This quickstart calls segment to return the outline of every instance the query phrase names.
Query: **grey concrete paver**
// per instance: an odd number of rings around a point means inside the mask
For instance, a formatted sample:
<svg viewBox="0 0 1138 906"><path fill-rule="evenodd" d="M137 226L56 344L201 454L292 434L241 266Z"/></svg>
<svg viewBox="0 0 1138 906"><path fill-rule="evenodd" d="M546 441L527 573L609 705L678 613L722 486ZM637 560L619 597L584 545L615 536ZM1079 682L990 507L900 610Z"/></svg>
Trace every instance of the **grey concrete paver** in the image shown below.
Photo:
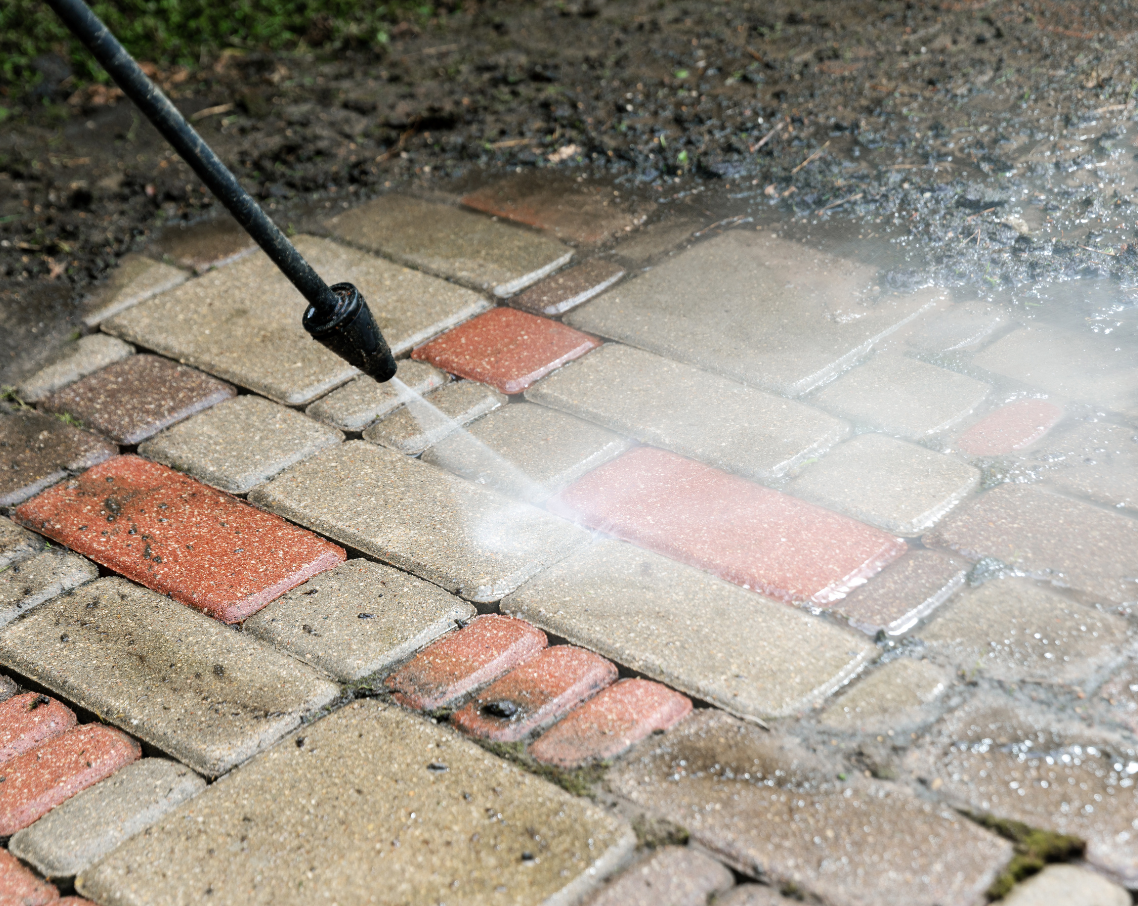
<svg viewBox="0 0 1138 906"><path fill-rule="evenodd" d="M981 478L979 470L949 456L880 434L863 434L838 446L819 461L808 465L789 487L790 493L900 535L917 535L932 526L977 487Z"/></svg>
<svg viewBox="0 0 1138 906"><path fill-rule="evenodd" d="M819 455L850 432L848 424L810 406L765 393L723 377L628 346L610 343L555 372L526 392L527 399L559 409L633 437L641 441L758 480L779 476L803 460Z"/></svg>
<svg viewBox="0 0 1138 906"><path fill-rule="evenodd" d="M716 900L714 906L793 906L801 901L794 897L784 897L777 888L755 884L743 884L735 888Z"/></svg>
<svg viewBox="0 0 1138 906"><path fill-rule="evenodd" d="M511 296L567 263L574 254L571 249L554 240L525 229L458 208L392 193L333 217L327 224L334 236L359 247L388 256L409 265L503 297Z"/></svg>
<svg viewBox="0 0 1138 906"><path fill-rule="evenodd" d="M43 548L43 538L21 527L5 517L0 516L0 569L4 569L10 565L27 559L33 556Z"/></svg>
<svg viewBox="0 0 1138 906"><path fill-rule="evenodd" d="M970 566L966 561L929 550L911 550L907 554L889 566L866 584L855 589L845 598L834 605L833 610L847 618L852 626L871 634L884 630L888 635L900 635L907 632L947 600L964 585Z"/></svg>
<svg viewBox="0 0 1138 906"><path fill-rule="evenodd" d="M734 885L734 876L725 866L699 851L679 846L666 846L655 851L613 879L589 902L588 906L698 906L707 906L709 900L718 903L723 895Z"/></svg>
<svg viewBox="0 0 1138 906"><path fill-rule="evenodd" d="M874 269L755 231L731 231L686 250L640 276L623 282L565 317L572 326L632 345L787 396L798 396L825 382L865 354L873 345L933 303L929 294L879 296Z"/></svg>
<svg viewBox="0 0 1138 906"><path fill-rule="evenodd" d="M6 411L0 407L0 506L15 506L69 475L91 467L115 455L119 449L104 439L40 412L30 410Z"/></svg>
<svg viewBox="0 0 1138 906"><path fill-rule="evenodd" d="M91 328L102 321L136 304L175 287L187 280L190 275L186 271L135 253L122 258L105 283L101 284L85 302L84 323Z"/></svg>
<svg viewBox="0 0 1138 906"><path fill-rule="evenodd" d="M744 717L775 717L802 711L827 696L858 672L877 652L868 641L796 609L749 592L693 568L621 542L601 541L555 565L502 601L501 610L523 618L556 635L597 652L623 665Z"/></svg>
<svg viewBox="0 0 1138 906"><path fill-rule="evenodd" d="M109 335L98 333L83 337L67 345L53 361L19 384L16 389L17 397L27 403L39 401L48 395L106 366L133 354L133 347Z"/></svg>
<svg viewBox="0 0 1138 906"><path fill-rule="evenodd" d="M103 578L50 601L0 632L0 662L101 716L208 776L218 776L292 730L302 718L332 701L340 691L309 668L185 606L119 578Z"/></svg>
<svg viewBox="0 0 1138 906"><path fill-rule="evenodd" d="M390 382L381 384L369 376L361 375L307 407L306 414L346 432L361 432L375 421L402 405L400 393ZM396 378L417 394L426 394L450 380L449 375L423 362L405 359L397 363Z"/></svg>
<svg viewBox="0 0 1138 906"><path fill-rule="evenodd" d="M322 573L268 605L244 623L245 632L313 666L340 681L351 682L369 675L385 672L421 648L475 615L475 608L436 586L385 565L357 558Z"/></svg>
<svg viewBox="0 0 1138 906"><path fill-rule="evenodd" d="M300 322L307 303L264 254L256 253L233 265L208 274L121 313L104 324L105 331L195 366L287 405L304 406L358 374L357 370L310 338ZM299 251L320 274L333 282L349 281L359 288L396 356L488 307L488 303L474 292L323 239L303 236L294 240Z"/></svg>
<svg viewBox="0 0 1138 906"><path fill-rule="evenodd" d="M888 783L838 778L838 767L812 754L791 737L744 724L715 709L696 712L661 737L655 737L632 752L606 776L612 792L652 814L675 822L689 831L692 840L743 872L782 884L788 883L832 906L970 904L981 901L985 890L1012 855L1011 845L942 806L916 798L907 788Z"/></svg>
<svg viewBox="0 0 1138 906"><path fill-rule="evenodd" d="M547 277L512 299L510 305L539 316L556 317L585 302L609 288L621 279L625 273L624 269L608 259L595 258Z"/></svg>
<svg viewBox="0 0 1138 906"><path fill-rule="evenodd" d="M413 398L363 432L364 439L408 455L416 455L466 425L506 404L509 398L483 383L463 380L445 384L425 395L422 401Z"/></svg>
<svg viewBox="0 0 1138 906"><path fill-rule="evenodd" d="M1045 867L1042 871L1016 886L1002 901L1005 906L1055 906L1059 904L1077 904L1081 906L1131 906L1132 898L1126 890L1099 874L1077 865L1057 864Z"/></svg>
<svg viewBox="0 0 1138 906"><path fill-rule="evenodd" d="M915 440L945 431L957 424L982 402L990 390L990 386L971 377L898 355L881 355L846 373L810 398L813 404L860 424L870 426L884 433Z"/></svg>
<svg viewBox="0 0 1138 906"><path fill-rule="evenodd" d="M1035 471L1045 480L1063 490L1112 507L1138 513L1138 430L1100 421L1078 422L1069 430L1040 444L1036 451L1022 461L1021 468L1027 471Z"/></svg>
<svg viewBox="0 0 1138 906"><path fill-rule="evenodd" d="M631 441L603 428L559 411L530 403L519 403L500 408L474 423L467 432L456 432L426 450L422 459L481 484L488 484L506 493L539 503L593 469L614 458L631 446ZM503 468L503 461L511 467Z"/></svg>
<svg viewBox="0 0 1138 906"><path fill-rule="evenodd" d="M235 494L243 494L301 460L344 439L342 433L296 411L253 395L235 397L166 430L139 446L140 455L184 472L210 485Z"/></svg>
<svg viewBox="0 0 1138 906"><path fill-rule="evenodd" d="M49 878L72 878L129 839L154 824L167 813L206 788L206 782L187 767L165 759L144 758L120 770L102 782L85 790L54 809L32 825L13 835L8 849Z"/></svg>
<svg viewBox="0 0 1138 906"><path fill-rule="evenodd" d="M616 257L640 268L655 258L671 254L688 242L697 231L706 224L707 220L684 214L658 220L622 237L615 249Z"/></svg>
<svg viewBox="0 0 1138 906"><path fill-rule="evenodd" d="M38 554L30 559L13 564L0 572L0 626L6 625L44 602L64 592L98 578L98 569L94 564L77 554L58 548L54 548Z"/></svg>
<svg viewBox="0 0 1138 906"><path fill-rule="evenodd" d="M493 756L453 731L390 704L356 702L309 726L245 766L115 852L77 879L80 892L103 903L169 905L203 901L281 906L293 904L389 902L462 906L567 906L577 901L626 859L636 841L623 820Z"/></svg>
<svg viewBox="0 0 1138 906"><path fill-rule="evenodd" d="M252 502L475 602L495 602L537 573L587 542L587 533L563 520L470 483L443 470L363 441L350 441L299 464L249 495Z"/></svg>
<svg viewBox="0 0 1138 906"><path fill-rule="evenodd" d="M998 306L976 300L962 303L950 304L944 309L917 322L906 338L906 343L909 348L920 354L935 356L966 350L979 345L1009 323L1008 317Z"/></svg>
<svg viewBox="0 0 1138 906"><path fill-rule="evenodd" d="M951 677L950 671L926 661L902 656L878 667L868 676L859 680L853 688L836 698L823 713L819 721L825 726L846 731L876 732L897 730L930 720L933 716L922 707L934 701L947 690Z"/></svg>

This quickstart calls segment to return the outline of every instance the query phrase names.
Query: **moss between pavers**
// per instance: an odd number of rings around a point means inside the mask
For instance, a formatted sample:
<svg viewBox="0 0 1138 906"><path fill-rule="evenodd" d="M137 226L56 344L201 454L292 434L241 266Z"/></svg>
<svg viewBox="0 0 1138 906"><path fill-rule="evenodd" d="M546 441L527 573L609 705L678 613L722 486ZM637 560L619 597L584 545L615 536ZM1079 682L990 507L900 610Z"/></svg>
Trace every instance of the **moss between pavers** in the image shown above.
<svg viewBox="0 0 1138 906"><path fill-rule="evenodd" d="M1012 842L1015 848L1015 854L1004 870L993 882L987 892L988 901L995 901L1005 898L1017 883L1041 871L1049 863L1066 862L1080 857L1084 854L1086 843L1079 838L1031 827L1023 822L986 815L981 815L965 812L968 817Z"/></svg>

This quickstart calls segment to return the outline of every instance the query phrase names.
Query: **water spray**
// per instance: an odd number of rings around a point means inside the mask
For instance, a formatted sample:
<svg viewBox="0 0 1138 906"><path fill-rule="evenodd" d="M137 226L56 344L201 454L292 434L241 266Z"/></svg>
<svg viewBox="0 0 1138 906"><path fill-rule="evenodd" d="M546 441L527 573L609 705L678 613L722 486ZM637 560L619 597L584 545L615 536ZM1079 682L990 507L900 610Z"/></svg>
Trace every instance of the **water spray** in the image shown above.
<svg viewBox="0 0 1138 906"><path fill-rule="evenodd" d="M362 294L350 282L329 285L321 278L156 85L149 78L83 0L45 0L72 32L88 49L104 69L263 250L309 303L301 322L313 339L379 382L389 381L396 374L396 362Z"/></svg>

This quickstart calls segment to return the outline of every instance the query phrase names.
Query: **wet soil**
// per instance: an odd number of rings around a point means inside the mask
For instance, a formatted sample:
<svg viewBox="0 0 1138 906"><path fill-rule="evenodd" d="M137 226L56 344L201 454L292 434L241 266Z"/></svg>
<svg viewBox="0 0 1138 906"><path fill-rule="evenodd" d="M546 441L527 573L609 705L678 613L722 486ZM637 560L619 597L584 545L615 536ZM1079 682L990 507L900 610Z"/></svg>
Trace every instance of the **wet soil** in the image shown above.
<svg viewBox="0 0 1138 906"><path fill-rule="evenodd" d="M787 233L837 250L875 248L884 279L901 288L934 281L1025 305L1053 300L1055 282L1096 276L1108 289L1076 318L1099 330L1131 317L1138 280L1135 44L1138 10L1129 0L1092 4L1063 0L808 0L801 2L630 0L565 0L559 2L479 4L422 28L398 27L383 53L226 54L194 71L159 72L159 80L206 138L283 225L302 229L327 209L397 187L454 192L506 169L542 167L617 181L624 190L658 202L659 213L684 204L707 218L742 216L783 222ZM104 88L75 90L64 82L45 103L9 119L0 135L0 381L10 384L76 329L85 292L127 251L161 250L162 230L217 215L218 205L131 106Z"/></svg>

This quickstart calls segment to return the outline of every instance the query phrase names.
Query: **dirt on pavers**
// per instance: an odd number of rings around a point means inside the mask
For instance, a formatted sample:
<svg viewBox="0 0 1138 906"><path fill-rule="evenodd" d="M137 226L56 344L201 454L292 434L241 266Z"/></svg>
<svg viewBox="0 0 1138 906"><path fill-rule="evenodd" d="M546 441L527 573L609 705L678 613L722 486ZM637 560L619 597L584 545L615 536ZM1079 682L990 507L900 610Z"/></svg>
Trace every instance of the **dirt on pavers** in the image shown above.
<svg viewBox="0 0 1138 906"><path fill-rule="evenodd" d="M394 187L453 190L481 183L496 171L551 166L577 175L616 177L626 189L667 205L687 202L712 215L793 219L818 242L892 238L882 262L893 284L965 283L987 293L1031 289L1039 280L1091 275L1132 282L1136 276L1133 208L1135 91L1132 61L1138 14L1128 3L1084 4L1047 0L829 0L729 3L712 0L547 0L474 4L427 25L398 27L380 52L225 53L195 69L158 73L158 79L209 142L286 227L303 225L311 214ZM30 370L73 332L86 288L128 251L156 247L163 228L216 214L217 204L130 104L103 86L76 89L65 80L45 88L43 106L13 110L0 137L0 300L6 325L0 351L3 384Z"/></svg>

